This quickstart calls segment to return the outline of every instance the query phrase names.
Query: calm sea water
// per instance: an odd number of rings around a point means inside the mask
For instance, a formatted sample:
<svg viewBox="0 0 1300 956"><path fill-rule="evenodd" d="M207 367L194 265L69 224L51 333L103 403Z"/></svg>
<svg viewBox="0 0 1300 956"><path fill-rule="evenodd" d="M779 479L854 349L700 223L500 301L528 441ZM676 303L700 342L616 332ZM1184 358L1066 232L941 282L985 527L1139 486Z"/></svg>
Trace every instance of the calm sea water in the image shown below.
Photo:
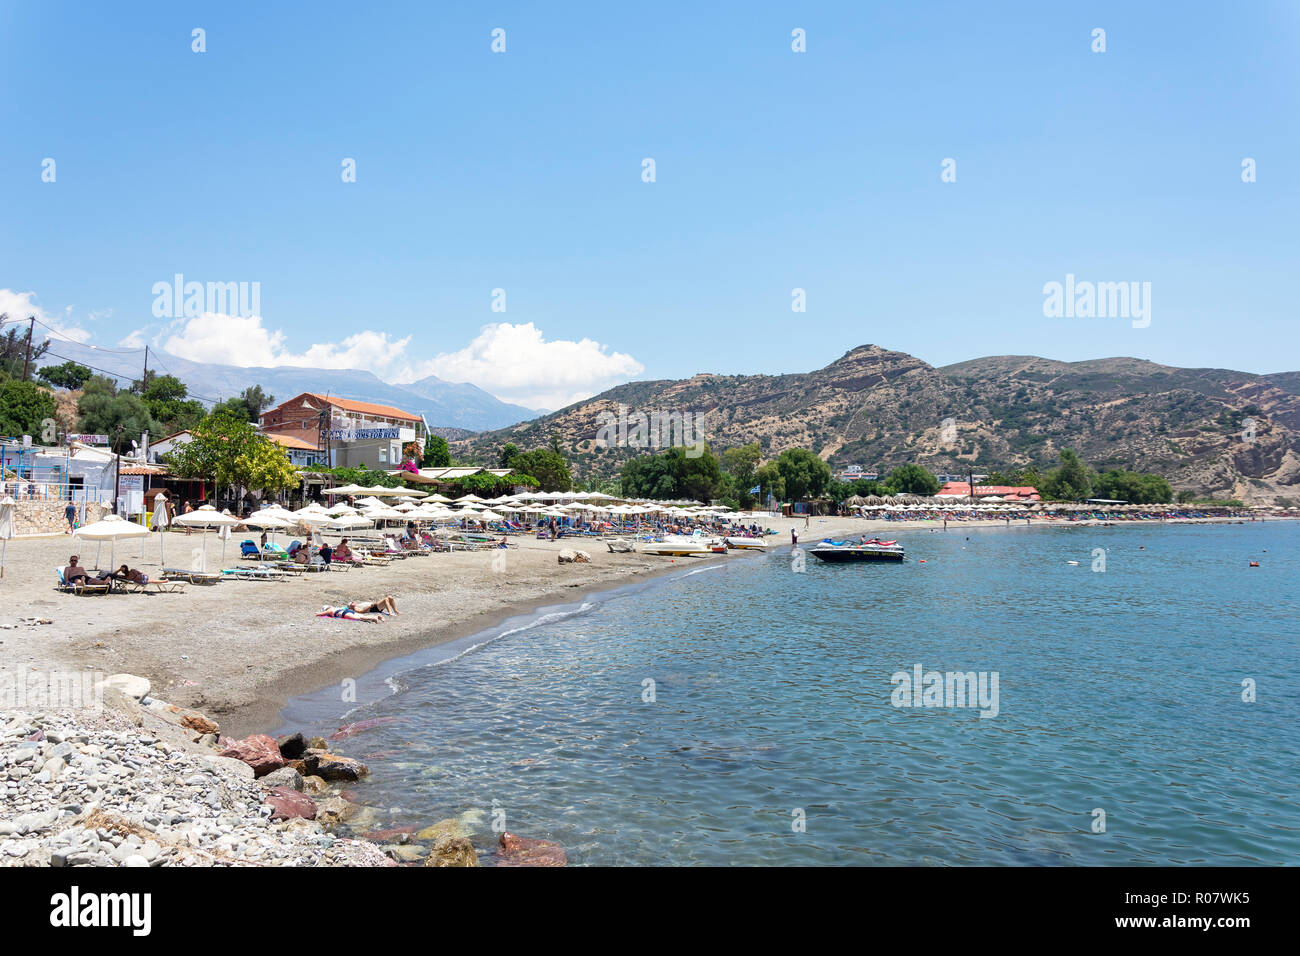
<svg viewBox="0 0 1300 956"><path fill-rule="evenodd" d="M491 847L494 808L513 833L558 841L576 864L1280 864L1300 861L1300 815L1295 786L1299 736L1300 526L1283 524L1004 531L897 532L910 556L902 566L822 565L809 557L805 574L792 572L789 548L643 583L394 663L362 683L362 696L397 692L353 710L345 719L397 718L339 743L338 748L368 761L374 774L355 791L388 825L425 824L474 811L476 846ZM999 713L982 719L974 708L898 708L891 703L891 675L920 663L926 670L998 673ZM292 702L284 717L293 728L331 731L344 720L337 690ZM1106 571L1092 572L1094 548L1105 548ZM1242 701L1244 680L1254 681L1257 701ZM1105 833L1093 832L1096 808L1105 812Z"/></svg>

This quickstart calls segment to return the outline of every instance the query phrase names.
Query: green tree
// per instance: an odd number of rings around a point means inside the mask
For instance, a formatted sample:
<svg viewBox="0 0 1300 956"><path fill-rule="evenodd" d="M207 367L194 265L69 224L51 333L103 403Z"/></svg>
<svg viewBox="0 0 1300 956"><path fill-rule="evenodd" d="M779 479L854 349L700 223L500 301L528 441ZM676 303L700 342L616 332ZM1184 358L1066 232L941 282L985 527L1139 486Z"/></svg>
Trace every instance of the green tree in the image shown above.
<svg viewBox="0 0 1300 956"><path fill-rule="evenodd" d="M1116 469L1100 473L1093 483L1092 496L1141 504L1170 502L1174 500L1173 489L1164 477L1154 474L1145 474Z"/></svg>
<svg viewBox="0 0 1300 956"><path fill-rule="evenodd" d="M1060 451L1060 466L1048 474L1043 482L1043 488L1046 494L1052 498L1078 501L1092 496L1093 475L1091 470L1072 449L1065 448Z"/></svg>
<svg viewBox="0 0 1300 956"><path fill-rule="evenodd" d="M423 460L425 468L445 468L451 466L451 455L449 446L446 439L439 435L429 434L426 438Z"/></svg>
<svg viewBox="0 0 1300 956"><path fill-rule="evenodd" d="M724 450L722 457L722 468L732 480L728 485L729 497L734 498L741 507L749 507L756 498L748 491L756 484L757 468L762 453L761 446L757 441L746 445Z"/></svg>
<svg viewBox="0 0 1300 956"><path fill-rule="evenodd" d="M299 480L297 471L290 465L283 449L257 430L251 423L228 411L223 411L208 416L193 428L191 440L179 445L167 455L167 463L178 477L212 480L219 489L243 487L251 491L274 491L295 485Z"/></svg>
<svg viewBox="0 0 1300 956"><path fill-rule="evenodd" d="M517 472L534 477L540 482L540 487L546 491L569 491L572 486L572 477L567 463L563 456L549 447L521 453L515 456L510 467Z"/></svg>
<svg viewBox="0 0 1300 956"><path fill-rule="evenodd" d="M519 449L513 442L508 442L502 447L499 457L499 466L503 468L509 468L513 467L513 461L520 453Z"/></svg>
<svg viewBox="0 0 1300 956"><path fill-rule="evenodd" d="M153 376L141 396L151 415L163 430L169 433L190 429L204 418L205 413L201 403L188 397L188 387L176 377L169 375Z"/></svg>
<svg viewBox="0 0 1300 956"><path fill-rule="evenodd" d="M11 378L0 382L0 436L17 437L30 434L36 443L53 444L46 440L44 422L55 419L56 405L49 391L33 383Z"/></svg>
<svg viewBox="0 0 1300 956"><path fill-rule="evenodd" d="M780 453L775 462L778 471L783 478L786 495L793 500L820 498L833 475L830 466L812 451L800 448L791 448Z"/></svg>
<svg viewBox="0 0 1300 956"><path fill-rule="evenodd" d="M139 396L126 391L119 391L113 379L96 375L86 380L83 387L83 393L78 402L78 430L85 433L105 434L114 440L120 426L127 440L135 440L144 432L159 436L160 429L144 400Z"/></svg>
<svg viewBox="0 0 1300 956"><path fill-rule="evenodd" d="M905 464L894 469L885 481L884 486L887 494L899 494L932 495L938 492L940 486L934 475L926 469L916 464Z"/></svg>
<svg viewBox="0 0 1300 956"><path fill-rule="evenodd" d="M624 463L621 474L622 493L628 497L647 497L662 500L690 498L706 503L719 495L724 486L720 463L716 456L706 446L699 455L689 455L687 446L673 446L655 455L638 456Z"/></svg>
<svg viewBox="0 0 1300 956"><path fill-rule="evenodd" d="M49 350L50 343L47 338L38 345L30 337L30 325L26 328L12 323L3 336L0 336L0 376L20 378L27 360L29 344L31 348L30 359L32 365ZM0 327L8 322L8 314L0 314Z"/></svg>
<svg viewBox="0 0 1300 956"><path fill-rule="evenodd" d="M785 480L776 462L770 462L756 469L755 479L760 488L760 497L773 496L778 502L786 499L786 493Z"/></svg>
<svg viewBox="0 0 1300 956"><path fill-rule="evenodd" d="M37 377L52 386L72 390L80 389L86 380L90 378L93 373L91 369L71 361L67 361L59 365L49 366L40 369L37 373Z"/></svg>

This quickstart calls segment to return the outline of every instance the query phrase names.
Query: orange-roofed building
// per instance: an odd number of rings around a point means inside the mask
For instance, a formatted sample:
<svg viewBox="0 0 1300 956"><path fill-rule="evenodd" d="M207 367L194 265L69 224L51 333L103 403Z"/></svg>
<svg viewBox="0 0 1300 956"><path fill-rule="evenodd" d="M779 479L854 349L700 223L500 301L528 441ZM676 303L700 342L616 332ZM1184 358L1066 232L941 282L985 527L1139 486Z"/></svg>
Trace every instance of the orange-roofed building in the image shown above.
<svg viewBox="0 0 1300 956"><path fill-rule="evenodd" d="M1036 488L1031 486L975 485L974 498L999 497L1007 501L1038 501L1042 499ZM948 481L936 493L940 496L954 496L971 497L971 486L968 482Z"/></svg>
<svg viewBox="0 0 1300 956"><path fill-rule="evenodd" d="M268 437L287 436L318 451L317 462L330 467L366 467L384 470L395 469L402 464L402 447L412 441L423 445L426 430L422 416L395 407L307 392L263 412L258 422ZM303 452L307 449L285 445L286 449Z"/></svg>

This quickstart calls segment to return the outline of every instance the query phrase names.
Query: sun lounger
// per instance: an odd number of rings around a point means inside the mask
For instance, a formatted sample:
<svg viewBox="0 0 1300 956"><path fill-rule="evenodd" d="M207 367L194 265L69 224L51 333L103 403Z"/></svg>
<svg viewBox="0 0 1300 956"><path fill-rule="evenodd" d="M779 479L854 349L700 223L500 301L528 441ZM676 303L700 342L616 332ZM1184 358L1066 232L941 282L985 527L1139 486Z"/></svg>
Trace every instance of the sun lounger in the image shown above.
<svg viewBox="0 0 1300 956"><path fill-rule="evenodd" d="M79 579L72 584L68 583L64 576L64 568L60 565L56 569L57 581L56 590L78 595L95 594L108 594L111 590L111 582L94 583Z"/></svg>
<svg viewBox="0 0 1300 956"><path fill-rule="evenodd" d="M284 572L276 569L264 568L235 567L222 569L221 576L241 580L260 580L267 581L271 580L280 581L286 580L287 576Z"/></svg>
<svg viewBox="0 0 1300 956"><path fill-rule="evenodd" d="M222 581L222 574L165 567L163 571L165 579L186 581L191 584L200 585L211 585Z"/></svg>
<svg viewBox="0 0 1300 956"><path fill-rule="evenodd" d="M176 580L152 579L142 583L119 579L122 590L128 593L178 593L183 592L186 586L184 582Z"/></svg>

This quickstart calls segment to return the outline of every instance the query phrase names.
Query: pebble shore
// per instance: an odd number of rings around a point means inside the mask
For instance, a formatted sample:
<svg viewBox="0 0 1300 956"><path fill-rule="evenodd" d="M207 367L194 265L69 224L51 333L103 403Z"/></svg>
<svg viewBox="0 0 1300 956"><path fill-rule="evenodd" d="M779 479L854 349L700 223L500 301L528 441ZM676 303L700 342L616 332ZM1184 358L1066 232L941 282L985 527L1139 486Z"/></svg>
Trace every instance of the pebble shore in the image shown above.
<svg viewBox="0 0 1300 956"><path fill-rule="evenodd" d="M11 716L0 727L0 866L390 866L395 864L375 843L335 836L317 821L308 819L272 820L271 791L246 763L217 755L212 745L187 740L184 734L142 727L127 709L106 708L102 710L36 712Z"/></svg>

